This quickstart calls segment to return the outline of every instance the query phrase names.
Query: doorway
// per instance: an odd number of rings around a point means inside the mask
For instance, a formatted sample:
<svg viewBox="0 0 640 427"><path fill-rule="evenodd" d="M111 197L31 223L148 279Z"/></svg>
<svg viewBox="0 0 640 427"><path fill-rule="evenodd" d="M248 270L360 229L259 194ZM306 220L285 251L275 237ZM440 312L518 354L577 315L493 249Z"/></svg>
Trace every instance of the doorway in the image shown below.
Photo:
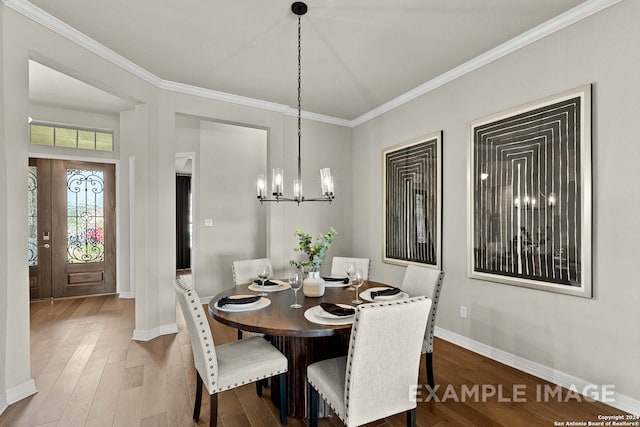
<svg viewBox="0 0 640 427"><path fill-rule="evenodd" d="M30 159L28 187L29 214L29 282L31 299L56 298L115 293L116 252L115 235L115 165L67 160Z"/></svg>
<svg viewBox="0 0 640 427"><path fill-rule="evenodd" d="M177 272L181 272L190 273L191 269L192 228L193 230L192 215L192 205L191 174L176 173L176 268Z"/></svg>

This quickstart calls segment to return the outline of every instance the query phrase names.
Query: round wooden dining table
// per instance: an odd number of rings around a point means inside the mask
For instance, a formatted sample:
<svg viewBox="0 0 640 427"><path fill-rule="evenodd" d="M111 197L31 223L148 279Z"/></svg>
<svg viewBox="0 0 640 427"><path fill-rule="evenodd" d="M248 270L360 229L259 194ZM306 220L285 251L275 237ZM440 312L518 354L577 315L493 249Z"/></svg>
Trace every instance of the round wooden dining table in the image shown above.
<svg viewBox="0 0 640 427"><path fill-rule="evenodd" d="M305 311L323 302L338 303L354 305L355 291L349 291L346 287L326 287L323 297L304 297L301 289L298 293L298 301L303 308L295 309L289 307L294 301L294 292L290 289L270 293L267 297L272 303L260 310L237 312L222 311L214 308L214 303L224 296L256 294L246 285L235 286L222 292L214 297L209 304L209 313L217 321L243 331L262 333L286 356L289 362L288 385L287 383L289 415L296 418L306 418L306 401L307 397L306 376L307 366L317 361L346 355L351 328L351 324L341 325L326 325L314 323L306 319L304 315ZM371 287L388 286L380 283L365 281L358 291L358 294ZM272 384L271 390L278 390L278 384ZM280 398L272 392L272 398L276 401ZM277 377L273 377L271 382L277 382Z"/></svg>

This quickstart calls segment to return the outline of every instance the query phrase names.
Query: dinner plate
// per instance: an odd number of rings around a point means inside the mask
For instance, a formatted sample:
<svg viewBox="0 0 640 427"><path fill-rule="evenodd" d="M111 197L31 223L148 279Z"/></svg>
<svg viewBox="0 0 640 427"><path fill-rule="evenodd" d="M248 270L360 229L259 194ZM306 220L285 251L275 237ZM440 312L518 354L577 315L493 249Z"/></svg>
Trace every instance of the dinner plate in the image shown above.
<svg viewBox="0 0 640 427"><path fill-rule="evenodd" d="M399 294L386 296L379 296L375 298L375 300L371 298L371 291L379 291L387 289L390 289L390 287L373 287L361 292L359 296L366 301L373 302L392 301L409 298L409 294L401 291Z"/></svg>
<svg viewBox="0 0 640 427"><path fill-rule="evenodd" d="M350 283L345 283L342 281L332 281L324 280L324 283L325 287L348 287ZM340 279L342 280L346 279L346 276L342 276L331 275L327 276L324 276L324 277Z"/></svg>
<svg viewBox="0 0 640 427"><path fill-rule="evenodd" d="M286 282L280 281L271 281L278 283L278 286L265 286L264 289L265 292L276 292L285 290L290 288L290 284ZM254 283L250 284L247 289L258 292L262 292L262 286Z"/></svg>
<svg viewBox="0 0 640 427"><path fill-rule="evenodd" d="M218 307L218 301L216 301L214 307L220 311L227 312L235 312L252 311L256 310L261 309L268 306L272 302L267 298L262 297L257 301L252 303L244 304L227 304L222 307ZM250 297L256 295L235 295L235 297Z"/></svg>
<svg viewBox="0 0 640 427"><path fill-rule="evenodd" d="M347 316L331 318L324 317L319 313L320 311L325 312L319 305L310 308L305 311L304 315L306 319L313 323L325 325L343 325L352 324L354 320L355 316Z"/></svg>
<svg viewBox="0 0 640 427"><path fill-rule="evenodd" d="M343 308L350 308L354 309L354 314L346 316L340 316L330 313L325 310L320 306L320 310L317 311L317 315L324 318L331 319L343 319L354 316L355 314L355 309L353 306L346 304L335 304Z"/></svg>

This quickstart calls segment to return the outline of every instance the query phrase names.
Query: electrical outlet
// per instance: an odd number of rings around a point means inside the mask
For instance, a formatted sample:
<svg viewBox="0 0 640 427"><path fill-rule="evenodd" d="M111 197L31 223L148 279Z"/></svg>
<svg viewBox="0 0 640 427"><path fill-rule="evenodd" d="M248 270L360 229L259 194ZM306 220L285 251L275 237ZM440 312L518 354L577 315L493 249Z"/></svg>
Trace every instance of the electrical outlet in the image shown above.
<svg viewBox="0 0 640 427"><path fill-rule="evenodd" d="M460 317L463 318L468 318L468 310L466 306L460 306Z"/></svg>

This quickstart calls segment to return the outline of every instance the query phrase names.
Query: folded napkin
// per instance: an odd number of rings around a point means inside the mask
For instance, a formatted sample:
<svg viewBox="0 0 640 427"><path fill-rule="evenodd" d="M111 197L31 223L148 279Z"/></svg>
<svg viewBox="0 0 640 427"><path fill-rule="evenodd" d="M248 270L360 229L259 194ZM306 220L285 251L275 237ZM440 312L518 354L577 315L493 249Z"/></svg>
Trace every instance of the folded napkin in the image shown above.
<svg viewBox="0 0 640 427"><path fill-rule="evenodd" d="M320 305L323 310L331 314L338 316L349 316L355 314L355 309L351 308L345 308L336 304L323 302Z"/></svg>
<svg viewBox="0 0 640 427"><path fill-rule="evenodd" d="M264 285L265 287L272 286L280 286L280 284L275 281L267 280L265 280ZM257 279L253 281L255 282L254 283L260 286L262 285L262 284L261 280Z"/></svg>
<svg viewBox="0 0 640 427"><path fill-rule="evenodd" d="M240 298L224 297L220 299L217 303L218 307L223 307L224 305L231 304L247 304L252 303L258 301L261 297L258 295L255 296L245 297Z"/></svg>
<svg viewBox="0 0 640 427"><path fill-rule="evenodd" d="M373 301L376 297L381 296L391 296L396 295L402 292L399 288L388 288L383 290L377 291L371 291L370 293L370 297Z"/></svg>
<svg viewBox="0 0 640 427"><path fill-rule="evenodd" d="M347 277L344 278L340 277L335 277L323 276L322 279L328 282L341 282L345 284L349 283L349 278Z"/></svg>

